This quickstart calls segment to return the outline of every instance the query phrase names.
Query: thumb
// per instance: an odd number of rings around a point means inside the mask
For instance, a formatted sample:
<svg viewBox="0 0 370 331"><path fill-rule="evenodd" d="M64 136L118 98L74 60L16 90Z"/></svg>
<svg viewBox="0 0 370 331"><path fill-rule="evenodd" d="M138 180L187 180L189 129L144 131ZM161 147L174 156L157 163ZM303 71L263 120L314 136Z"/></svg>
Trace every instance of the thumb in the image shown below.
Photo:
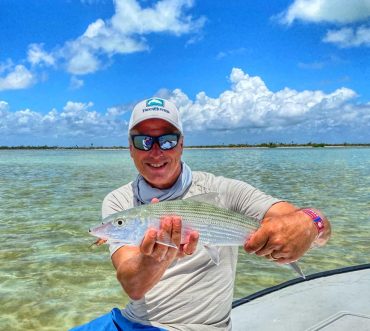
<svg viewBox="0 0 370 331"><path fill-rule="evenodd" d="M160 200L157 198L153 198L151 201L151 203L158 203Z"/></svg>
<svg viewBox="0 0 370 331"><path fill-rule="evenodd" d="M258 251L264 247L268 241L269 237L268 238L268 234L263 227L260 227L257 231L252 234L244 245L244 247L245 251L251 254L252 254Z"/></svg>

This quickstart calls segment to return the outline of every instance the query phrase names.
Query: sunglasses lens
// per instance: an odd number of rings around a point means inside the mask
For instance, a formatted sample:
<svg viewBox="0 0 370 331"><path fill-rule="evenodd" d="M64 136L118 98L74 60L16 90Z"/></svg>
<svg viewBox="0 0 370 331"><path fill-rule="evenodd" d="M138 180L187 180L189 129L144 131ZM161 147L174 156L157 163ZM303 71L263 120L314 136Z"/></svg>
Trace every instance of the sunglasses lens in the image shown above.
<svg viewBox="0 0 370 331"><path fill-rule="evenodd" d="M147 151L151 149L153 144L154 140L152 137L143 135L133 136L133 143L134 147L140 150L142 150Z"/></svg>
<svg viewBox="0 0 370 331"><path fill-rule="evenodd" d="M158 137L158 139L159 145L162 150L168 150L172 149L176 146L178 142L179 136L175 134L168 134Z"/></svg>

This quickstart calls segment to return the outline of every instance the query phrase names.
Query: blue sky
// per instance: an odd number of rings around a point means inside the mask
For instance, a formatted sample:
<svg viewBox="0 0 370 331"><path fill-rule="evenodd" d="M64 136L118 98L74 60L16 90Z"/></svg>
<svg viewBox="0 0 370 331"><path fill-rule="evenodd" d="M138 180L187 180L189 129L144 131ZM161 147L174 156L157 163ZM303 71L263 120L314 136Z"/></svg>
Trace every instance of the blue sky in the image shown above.
<svg viewBox="0 0 370 331"><path fill-rule="evenodd" d="M127 127L130 111L136 102L154 96L169 98L179 107L184 123L186 143L190 145L232 143L292 142L370 143L370 0L213 1L171 0L154 1L116 0L56 0L52 1L2 0L0 6L0 145L31 145L88 146L92 143L96 146L127 145Z"/></svg>

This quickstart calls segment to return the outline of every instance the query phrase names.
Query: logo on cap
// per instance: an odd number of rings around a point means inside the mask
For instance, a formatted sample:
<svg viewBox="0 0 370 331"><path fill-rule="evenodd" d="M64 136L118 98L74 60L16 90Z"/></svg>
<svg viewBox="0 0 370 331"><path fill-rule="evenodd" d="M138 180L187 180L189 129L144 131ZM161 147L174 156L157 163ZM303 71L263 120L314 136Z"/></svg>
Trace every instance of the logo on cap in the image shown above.
<svg viewBox="0 0 370 331"><path fill-rule="evenodd" d="M164 107L164 101L163 99L155 98L151 98L146 101L146 106L149 107L155 106Z"/></svg>

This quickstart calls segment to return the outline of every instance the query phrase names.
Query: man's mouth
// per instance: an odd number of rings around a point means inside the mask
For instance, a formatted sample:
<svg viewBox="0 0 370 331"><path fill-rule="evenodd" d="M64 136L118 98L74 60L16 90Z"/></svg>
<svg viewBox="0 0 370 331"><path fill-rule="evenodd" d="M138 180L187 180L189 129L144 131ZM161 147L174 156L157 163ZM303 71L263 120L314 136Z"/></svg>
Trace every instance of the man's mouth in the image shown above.
<svg viewBox="0 0 370 331"><path fill-rule="evenodd" d="M167 163L168 162L162 162L160 163L149 163L148 165L151 167L156 168L160 168L164 167Z"/></svg>

